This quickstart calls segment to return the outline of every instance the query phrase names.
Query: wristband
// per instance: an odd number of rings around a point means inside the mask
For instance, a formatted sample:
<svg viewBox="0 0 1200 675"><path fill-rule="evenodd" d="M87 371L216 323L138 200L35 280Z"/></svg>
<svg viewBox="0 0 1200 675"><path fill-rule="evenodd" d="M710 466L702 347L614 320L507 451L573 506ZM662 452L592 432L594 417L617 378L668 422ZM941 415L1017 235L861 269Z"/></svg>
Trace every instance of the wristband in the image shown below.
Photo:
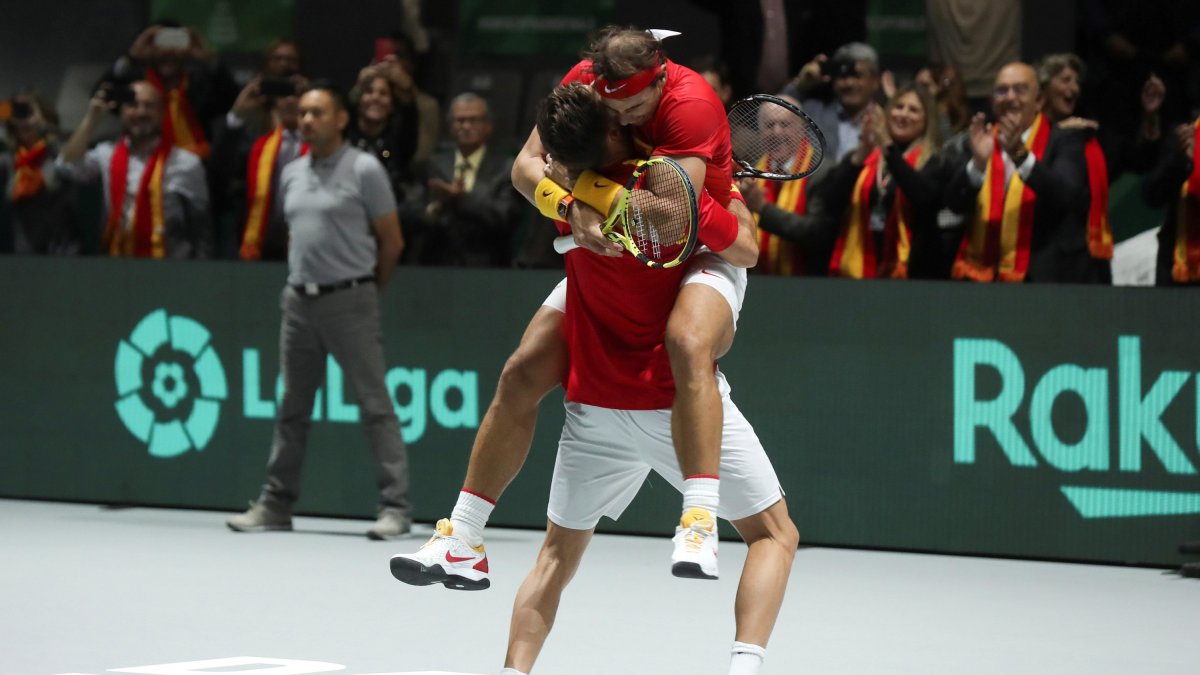
<svg viewBox="0 0 1200 675"><path fill-rule="evenodd" d="M621 184L612 181L590 170L584 170L576 181L572 194L575 198L593 208L604 216L608 215L612 205L617 199L622 188Z"/></svg>
<svg viewBox="0 0 1200 675"><path fill-rule="evenodd" d="M535 204L542 215L553 220L559 220L558 206L562 199L570 195L569 191L563 188L554 181L548 177L543 179L536 185L534 194Z"/></svg>

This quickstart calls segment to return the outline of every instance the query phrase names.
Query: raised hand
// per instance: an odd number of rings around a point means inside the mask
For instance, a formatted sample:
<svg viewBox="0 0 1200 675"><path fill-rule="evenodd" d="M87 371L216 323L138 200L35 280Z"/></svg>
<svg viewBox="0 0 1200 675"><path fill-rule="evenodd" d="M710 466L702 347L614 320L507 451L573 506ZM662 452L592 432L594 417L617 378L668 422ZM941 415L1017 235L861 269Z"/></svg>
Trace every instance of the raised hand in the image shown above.
<svg viewBox="0 0 1200 675"><path fill-rule="evenodd" d="M1156 115L1160 111L1165 98L1166 89L1165 84L1157 75L1151 74L1144 84L1141 93L1141 103L1143 112L1148 115Z"/></svg>
<svg viewBox="0 0 1200 675"><path fill-rule="evenodd" d="M994 150L994 139L992 126L986 123L983 113L978 113L972 117L968 131L972 155L972 160L976 169L981 172L985 171L987 164L991 157Z"/></svg>

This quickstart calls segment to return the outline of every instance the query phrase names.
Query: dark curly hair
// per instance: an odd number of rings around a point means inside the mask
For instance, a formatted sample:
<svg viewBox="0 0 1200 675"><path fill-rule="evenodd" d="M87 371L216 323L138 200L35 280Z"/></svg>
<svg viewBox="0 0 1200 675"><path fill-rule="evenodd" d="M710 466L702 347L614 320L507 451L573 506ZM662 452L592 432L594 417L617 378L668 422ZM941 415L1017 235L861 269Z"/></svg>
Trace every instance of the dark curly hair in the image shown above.
<svg viewBox="0 0 1200 675"><path fill-rule="evenodd" d="M542 102L538 112L536 126L542 142L555 161L573 170L580 170L598 166L603 162L608 122L606 111L598 96L590 86L575 82L556 87Z"/></svg>

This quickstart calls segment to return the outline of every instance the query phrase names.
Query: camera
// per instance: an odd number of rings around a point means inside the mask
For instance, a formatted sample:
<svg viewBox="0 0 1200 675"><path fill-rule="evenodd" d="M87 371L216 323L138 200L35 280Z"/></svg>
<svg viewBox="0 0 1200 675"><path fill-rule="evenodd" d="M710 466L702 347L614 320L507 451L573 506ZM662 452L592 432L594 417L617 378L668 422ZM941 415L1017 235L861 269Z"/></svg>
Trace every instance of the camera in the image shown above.
<svg viewBox="0 0 1200 675"><path fill-rule="evenodd" d="M297 95L297 88L295 84L291 79L285 78L264 78L261 82L259 89L261 95L270 98L278 99Z"/></svg>
<svg viewBox="0 0 1200 675"><path fill-rule="evenodd" d="M189 48L191 44L191 36L186 28L176 27L161 27L154 35L154 45L159 48L173 50L185 50Z"/></svg>
<svg viewBox="0 0 1200 675"><path fill-rule="evenodd" d="M821 71L824 76L835 79L857 76L857 63L853 60L837 59L839 60L827 60L821 63Z"/></svg>
<svg viewBox="0 0 1200 675"><path fill-rule="evenodd" d="M106 101L119 106L133 104L136 98L134 90L130 82L117 80L109 80L101 83L100 88Z"/></svg>
<svg viewBox="0 0 1200 675"><path fill-rule="evenodd" d="M20 100L12 100L10 107L10 118L14 120L25 120L33 117L34 112L34 108L28 101Z"/></svg>

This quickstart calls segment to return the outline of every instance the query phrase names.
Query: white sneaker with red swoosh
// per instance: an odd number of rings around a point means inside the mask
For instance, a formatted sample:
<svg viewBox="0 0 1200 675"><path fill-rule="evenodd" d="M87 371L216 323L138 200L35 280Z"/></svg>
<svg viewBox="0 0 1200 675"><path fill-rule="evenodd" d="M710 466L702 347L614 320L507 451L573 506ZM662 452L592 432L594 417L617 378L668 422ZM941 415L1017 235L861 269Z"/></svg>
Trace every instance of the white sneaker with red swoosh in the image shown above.
<svg viewBox="0 0 1200 675"><path fill-rule="evenodd" d="M440 583L449 589L462 590L481 590L489 588L487 556L483 546L473 547L454 534L450 520L442 519L437 522L435 534L414 554L395 554L390 561L391 574L398 580L411 585L422 586Z"/></svg>

